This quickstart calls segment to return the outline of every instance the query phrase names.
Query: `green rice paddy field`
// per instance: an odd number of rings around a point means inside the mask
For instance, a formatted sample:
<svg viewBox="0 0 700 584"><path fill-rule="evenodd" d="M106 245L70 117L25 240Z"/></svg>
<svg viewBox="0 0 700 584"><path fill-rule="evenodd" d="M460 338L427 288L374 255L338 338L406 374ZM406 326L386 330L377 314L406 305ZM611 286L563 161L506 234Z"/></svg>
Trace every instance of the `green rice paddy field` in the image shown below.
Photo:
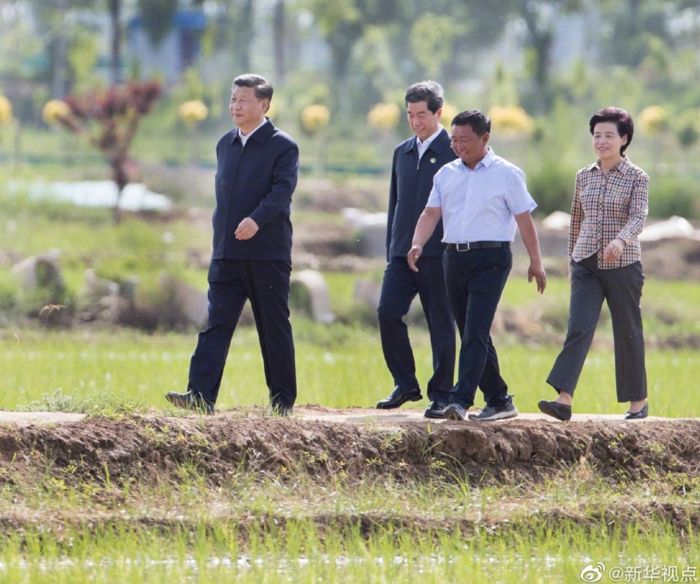
<svg viewBox="0 0 700 584"><path fill-rule="evenodd" d="M660 477L640 482L606 481L595 475L564 473L540 483L471 484L467 477L396 480L372 475L360 480L311 477L300 468L292 481L265 473L234 472L226 484L213 486L193 462L154 484L63 481L48 468L40 475L13 475L10 460L0 475L0 582L302 582L533 582L694 581L700 562L696 532L700 485L694 477L679 490L676 478ZM148 335L131 331L6 329L0 335L0 409L84 411L94 417L177 414L162 399L167 391L184 390L195 334ZM371 406L391 388L374 328L339 325L330 328L296 319L299 402L337 407ZM697 381L700 377L700 361L694 348L674 348L649 348L647 361L652 415L694 418L700 409ZM506 334L496 339L503 371L521 412L535 412L538 399L552 395L544 380L559 348ZM242 327L235 336L219 400L220 408L265 404L266 391L255 330ZM589 356L576 400L576 411L623 414L626 406L615 402L613 358L605 323L601 324L600 342ZM430 369L430 351L426 332L418 327L413 334L420 377L426 380ZM668 310L685 301L686 285L671 283L665 290ZM651 320L647 328L653 338L683 334L679 329ZM657 505L688 512L687 521L654 511ZM552 298L565 294L566 284L554 282ZM466 529L454 524L469 517ZM672 287L682 292L669 301ZM607 519L612 509L619 523ZM521 296L513 290L515 306Z"/></svg>
<svg viewBox="0 0 700 584"><path fill-rule="evenodd" d="M691 461L682 472L604 476L582 462L554 462L550 472L538 480L506 479L484 483L467 472L450 475L428 465L425 475L375 472L373 458L366 459L367 475L315 475L301 465L278 472L232 467L227 481L213 481L195 457L174 463L149 482L131 476L111 477L107 467L81 472L81 455L58 467L42 448L63 444L59 428L23 429L4 424L0 428L0 582L22 583L143 582L301 582L444 583L693 582L700 577L700 552L696 534L700 521L700 461ZM70 432L102 435L92 426L105 420L126 430L145 423L140 439L161 440L152 427L187 420L206 435L217 430L209 419L186 419L166 405L164 393L185 390L189 359L196 342L196 334L149 334L127 329L21 327L11 320L0 331L0 410L69 411L90 414ZM210 240L209 232L178 223L156 227L137 219L112 228L107 215L87 212L77 218L61 207L44 209L3 201L0 224L6 226L0 246L24 257L64 243L61 265L70 290L80 290L88 263L109 273L130 269L146 278L170 261L186 281L204 288L205 272L185 267L181 259L190 245L205 248ZM690 282L666 282L649 278L643 297L651 415L673 418L696 418L699 413L700 285ZM318 325L295 316L299 402L341 408L372 405L393 386L383 360L376 327L357 324ZM539 297L521 275L512 274L500 307L520 328L499 333L495 339L504 376L520 412L535 412L537 400L554 394L544 382L558 350L566 320L568 285L563 278L550 278L545 296ZM243 327L236 332L219 399L223 422L235 425L247 416L245 407L265 405L267 394L255 330ZM576 395L577 412L623 414L626 405L616 403L610 324L604 314ZM352 322L354 274L327 274L333 306L345 323ZM429 343L424 327L411 328L420 379L425 383L431 368ZM656 436L655 426L644 426L658 457L671 456L669 427ZM261 436L285 421L259 417ZM292 420L287 435L313 431ZM185 436L179 434L160 447L176 449ZM0 270L2 282L9 283L7 262ZM357 429L358 436L378 431L375 426ZM167 245L159 231L170 233ZM360 276L378 279L380 272Z"/></svg>

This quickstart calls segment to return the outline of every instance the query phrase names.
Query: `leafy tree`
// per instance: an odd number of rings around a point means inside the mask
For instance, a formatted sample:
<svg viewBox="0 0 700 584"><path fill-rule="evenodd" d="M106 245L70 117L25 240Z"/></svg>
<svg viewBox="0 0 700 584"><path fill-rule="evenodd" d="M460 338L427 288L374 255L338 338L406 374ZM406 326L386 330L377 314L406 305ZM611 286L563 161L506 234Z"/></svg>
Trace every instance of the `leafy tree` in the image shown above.
<svg viewBox="0 0 700 584"><path fill-rule="evenodd" d="M438 15L427 11L416 20L411 30L410 40L414 56L420 63L431 78L441 78L444 64L450 61L454 41L464 27L447 15Z"/></svg>
<svg viewBox="0 0 700 584"><path fill-rule="evenodd" d="M95 92L82 96L70 95L64 99L70 111L56 115L56 120L74 134L84 137L89 143L100 151L112 170L112 177L117 187L117 196L113 212L114 222L118 223L120 219L119 202L124 188L130 181L129 165L130 167L129 152L132 141L141 119L150 112L161 93L161 84L157 81L133 82L121 87L113 86L104 92Z"/></svg>
<svg viewBox="0 0 700 584"><path fill-rule="evenodd" d="M158 47L170 31L172 27L172 19L178 10L179 0L138 0L138 5L142 18L144 28L153 46Z"/></svg>
<svg viewBox="0 0 700 584"><path fill-rule="evenodd" d="M553 40L555 23L561 13L580 11L585 0L515 0L511 11L525 23L527 34L527 46L529 50L529 58L527 62L527 70L531 77L534 86L531 92L530 108L532 112L547 113L553 104L553 94L551 86L551 51Z"/></svg>
<svg viewBox="0 0 700 584"><path fill-rule="evenodd" d="M324 0L305 0L304 4L311 12L330 50L331 56L331 73L335 104L341 115L348 117L350 111L349 90L348 86L349 68L354 47L369 27L382 25L396 18L400 5L399 0L335 0L331 2Z"/></svg>
<svg viewBox="0 0 700 584"><path fill-rule="evenodd" d="M122 25L121 21L122 15L122 0L107 0L107 3L110 16L111 31L111 81L112 85L118 85L122 82L121 69Z"/></svg>

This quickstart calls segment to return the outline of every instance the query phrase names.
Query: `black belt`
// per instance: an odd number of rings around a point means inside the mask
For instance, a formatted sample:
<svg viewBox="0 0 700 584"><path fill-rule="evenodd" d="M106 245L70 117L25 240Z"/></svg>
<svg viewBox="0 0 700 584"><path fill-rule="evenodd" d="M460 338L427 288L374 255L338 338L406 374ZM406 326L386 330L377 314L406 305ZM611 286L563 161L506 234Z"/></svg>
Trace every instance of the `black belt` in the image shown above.
<svg viewBox="0 0 700 584"><path fill-rule="evenodd" d="M462 252L480 249L501 248L511 247L511 242L507 241L478 241L476 242L468 242L455 244L449 243L445 244L448 251L457 251Z"/></svg>

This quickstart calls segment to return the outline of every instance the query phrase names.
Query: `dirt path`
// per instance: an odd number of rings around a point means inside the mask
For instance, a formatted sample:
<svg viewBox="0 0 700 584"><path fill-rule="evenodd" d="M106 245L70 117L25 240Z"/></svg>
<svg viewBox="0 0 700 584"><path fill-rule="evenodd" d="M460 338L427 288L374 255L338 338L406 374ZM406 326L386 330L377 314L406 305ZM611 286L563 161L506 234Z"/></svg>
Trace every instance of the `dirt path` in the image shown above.
<svg viewBox="0 0 700 584"><path fill-rule="evenodd" d="M233 409L211 417L196 416L170 417L156 414L132 415L119 418L87 418L76 414L0 412L0 484L3 476L49 467L55 476L68 480L102 480L106 468L114 481L172 478L180 465L196 459L211 485L226 482L232 467L280 476L292 469L302 470L314 480L323 481L338 471L360 480L368 473L383 474L421 481L445 470L445 477L459 475L472 482L512 480L539 481L545 477L558 475L577 465L585 464L601 476L616 481L674 474L684 480L700 476L700 420L649 418L643 421L625 422L618 416L575 416L573 423L563 423L535 414L524 414L515 419L488 423L479 422L427 421L420 410L379 411L373 409L351 408L341 410L315 405L297 408L290 419L257 415L254 410Z"/></svg>
<svg viewBox="0 0 700 584"><path fill-rule="evenodd" d="M369 408L356 407L341 409L312 404L295 407L294 419L309 421L362 424L371 423L390 424L403 423L442 424L445 420L429 420L423 417L423 409L413 409L405 408L386 411ZM20 426L27 426L35 424L47 424L51 425L77 422L86 418L84 414L58 412L32 412L0 411L0 424L10 424ZM627 424L619 414L584 414L573 414L572 422L605 422L613 424ZM517 420L559 422L541 413L520 413ZM647 424L660 421L671 421L667 418L650 417L644 420L634 422L634 424ZM241 414L237 409L218 413L218 417L223 417Z"/></svg>

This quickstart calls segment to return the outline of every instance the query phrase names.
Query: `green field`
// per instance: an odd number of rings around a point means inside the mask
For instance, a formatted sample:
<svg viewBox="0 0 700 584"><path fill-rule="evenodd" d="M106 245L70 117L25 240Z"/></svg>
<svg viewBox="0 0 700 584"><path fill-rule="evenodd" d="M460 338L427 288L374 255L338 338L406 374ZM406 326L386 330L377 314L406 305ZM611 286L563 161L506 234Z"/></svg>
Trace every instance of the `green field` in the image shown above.
<svg viewBox="0 0 700 584"><path fill-rule="evenodd" d="M278 472L231 468L227 481L213 481L193 457L164 468L156 480L142 482L130 475L111 478L107 466L81 474L82 454L62 466L43 455L34 431L0 426L0 569L0 582L198 582L379 582L571 583L582 581L582 569L605 564L604 583L616 568L629 578L673 573L690 578L700 567L697 539L700 484L694 471L644 476L643 480L598 475L582 462L557 461L542 480L505 479L485 483L468 472L444 474L441 460L430 461L425 477L374 473L375 458L366 459L367 473L359 477L314 475L302 465L282 467ZM93 423L143 424L139 440L164 439L154 428L169 416L207 431L210 422L172 409L163 399L167 391L185 391L190 357L196 342L196 331L176 333L159 328L152 334L128 328L75 322L68 328L54 328L19 314L23 295L8 273L14 260L61 247L61 267L73 309L81 309L85 269L92 268L104 277L139 276L139 288L152 293L163 270L205 290L207 272L184 261L190 251L207 254L210 229L177 215L161 223L130 216L115 227L108 211L89 211L9 197L0 189L0 307L7 316L0 330L0 410L84 412L90 416L73 430L90 434ZM393 385L383 359L373 310L355 304L353 293L357 279L381 279L380 267L363 273L326 273L336 324L315 324L297 312L293 315L300 404L319 404L332 407L373 406ZM698 341L700 334L700 286L693 282L668 282L648 278L643 297L651 415L673 418L697 417L700 412ZM555 395L545 380L560 347L566 324L569 287L566 279L551 277L542 298L516 269L506 288L500 310L509 325L494 336L503 373L520 412L537 412L537 400ZM235 333L217 407L230 413L216 418L232 425L268 401L257 335L253 327L242 327ZM575 412L623 414L627 404L616 404L611 326L605 310L576 395ZM420 314L410 327L419 376L424 387L431 370L430 344ZM337 224L339 216L304 210L295 216L296 234L321 222ZM61 427L37 430L47 441L62 444ZM164 445L165 451L192 437L183 433ZM357 434L381 432L376 423L358 427ZM668 446L661 438L652 446L661 457ZM259 433L265 437L269 421L259 417ZM293 418L288 432L301 433ZM516 257L516 268L523 269L525 259ZM20 179L32 179L30 171L22 171Z"/></svg>
<svg viewBox="0 0 700 584"><path fill-rule="evenodd" d="M167 409L163 397L167 391L185 391L189 361L196 342L195 335L148 335L132 332L29 331L15 332L6 330L1 333L0 364L0 409L16 409L44 399L50 408L49 396L58 391L81 404L109 399L112 404L124 403L131 407ZM381 354L378 333L373 330L340 328L345 331L341 339L323 326L298 321L296 346L299 394L298 404L321 404L334 407L371 406L391 389L392 383ZM655 350L648 351L647 362L650 406L653 415L672 417L694 417L700 413L700 395L693 391L678 391L678 387L692 388L700 375L700 360L692 349L676 350ZM520 411L535 412L537 400L553 395L545 380L559 348L524 344L513 338L504 338L497 344L502 371ZM261 358L255 330L247 327L236 331L222 384L218 406L266 404L267 395ZM616 403L612 348L598 348L591 351L576 394L576 411L592 413L624 413L626 405ZM431 358L427 334L419 331L414 340L419 379L425 382L430 374Z"/></svg>

